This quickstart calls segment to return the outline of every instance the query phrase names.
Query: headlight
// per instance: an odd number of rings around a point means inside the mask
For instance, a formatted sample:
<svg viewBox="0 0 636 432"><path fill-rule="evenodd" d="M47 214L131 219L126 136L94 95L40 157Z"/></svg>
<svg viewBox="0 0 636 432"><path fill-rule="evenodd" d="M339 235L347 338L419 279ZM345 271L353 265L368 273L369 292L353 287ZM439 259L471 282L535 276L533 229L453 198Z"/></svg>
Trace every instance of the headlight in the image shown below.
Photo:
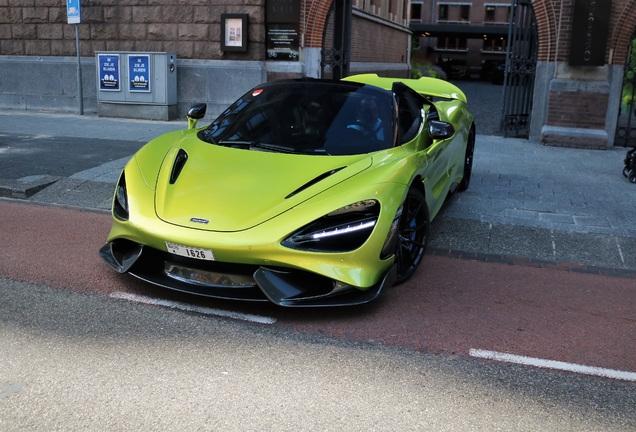
<svg viewBox="0 0 636 432"><path fill-rule="evenodd" d="M116 217L123 220L128 220L129 216L129 212L127 194L125 179L123 172L122 174L116 188L115 198L113 202L113 212Z"/></svg>
<svg viewBox="0 0 636 432"><path fill-rule="evenodd" d="M281 243L284 246L295 249L319 252L347 252L359 248L370 236L377 221L380 210L380 204L375 200L363 200L338 209L307 225L295 232Z"/></svg>

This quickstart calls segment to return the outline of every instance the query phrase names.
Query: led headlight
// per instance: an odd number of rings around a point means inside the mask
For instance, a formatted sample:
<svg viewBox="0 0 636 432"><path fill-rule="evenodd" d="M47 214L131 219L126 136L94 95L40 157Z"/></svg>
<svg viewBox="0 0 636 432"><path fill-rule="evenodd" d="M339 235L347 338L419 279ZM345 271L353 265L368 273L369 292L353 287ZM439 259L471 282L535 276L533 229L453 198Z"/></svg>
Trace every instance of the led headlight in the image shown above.
<svg viewBox="0 0 636 432"><path fill-rule="evenodd" d="M123 172L116 187L115 198L113 202L113 211L114 215L120 219L124 220L128 220L129 212L127 194L125 179Z"/></svg>
<svg viewBox="0 0 636 432"><path fill-rule="evenodd" d="M379 203L375 200L363 200L338 209L303 227L283 241L282 245L291 248L319 252L347 252L359 248L370 236L377 221L380 209Z"/></svg>

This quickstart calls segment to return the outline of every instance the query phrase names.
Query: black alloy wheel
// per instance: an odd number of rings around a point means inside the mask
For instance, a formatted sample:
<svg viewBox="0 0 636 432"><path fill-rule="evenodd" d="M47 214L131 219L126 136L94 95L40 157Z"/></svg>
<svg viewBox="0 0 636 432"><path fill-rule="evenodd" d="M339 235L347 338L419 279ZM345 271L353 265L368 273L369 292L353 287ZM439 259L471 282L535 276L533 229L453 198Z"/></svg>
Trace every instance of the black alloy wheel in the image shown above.
<svg viewBox="0 0 636 432"><path fill-rule="evenodd" d="M473 160L475 143L475 128L473 124L470 130L468 139L467 141L463 177L458 188L459 191L465 191L469 187L472 171Z"/></svg>
<svg viewBox="0 0 636 432"><path fill-rule="evenodd" d="M427 245L430 228L430 222L429 213L424 195L417 189L411 188L408 193L403 205L398 227L398 241L395 259L397 270L396 284L402 283L409 279L416 270L423 258Z"/></svg>

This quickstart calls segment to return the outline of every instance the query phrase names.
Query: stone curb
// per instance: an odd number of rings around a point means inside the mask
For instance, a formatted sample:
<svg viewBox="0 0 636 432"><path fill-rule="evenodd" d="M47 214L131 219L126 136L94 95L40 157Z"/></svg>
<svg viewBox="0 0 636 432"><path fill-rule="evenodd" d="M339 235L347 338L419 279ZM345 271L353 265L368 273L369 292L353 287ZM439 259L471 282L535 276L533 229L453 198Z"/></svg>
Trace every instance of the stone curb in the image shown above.
<svg viewBox="0 0 636 432"><path fill-rule="evenodd" d="M452 258L470 260L491 263L497 263L520 266L548 269L605 276L617 277L636 280L636 270L620 269L579 264L545 260L517 256L493 254L452 250L447 250L432 248L428 248L426 254L431 255Z"/></svg>
<svg viewBox="0 0 636 432"><path fill-rule="evenodd" d="M60 180L62 177L43 175L35 175L16 180L0 179L0 197L23 199L27 199L42 190Z"/></svg>

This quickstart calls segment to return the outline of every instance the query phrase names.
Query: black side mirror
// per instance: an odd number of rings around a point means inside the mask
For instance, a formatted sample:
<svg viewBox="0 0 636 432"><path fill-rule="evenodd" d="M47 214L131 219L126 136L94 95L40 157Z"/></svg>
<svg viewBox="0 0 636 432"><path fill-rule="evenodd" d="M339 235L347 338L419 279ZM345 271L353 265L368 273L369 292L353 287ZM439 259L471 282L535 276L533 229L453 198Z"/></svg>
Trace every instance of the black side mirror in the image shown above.
<svg viewBox="0 0 636 432"><path fill-rule="evenodd" d="M187 113L188 123L188 129L194 129L199 119L204 118L206 111L207 105L203 103L201 104L197 104L189 108Z"/></svg>
<svg viewBox="0 0 636 432"><path fill-rule="evenodd" d="M449 138L454 135L455 131L453 126L449 123L438 120L428 119L428 128L430 136L434 139L445 139Z"/></svg>

